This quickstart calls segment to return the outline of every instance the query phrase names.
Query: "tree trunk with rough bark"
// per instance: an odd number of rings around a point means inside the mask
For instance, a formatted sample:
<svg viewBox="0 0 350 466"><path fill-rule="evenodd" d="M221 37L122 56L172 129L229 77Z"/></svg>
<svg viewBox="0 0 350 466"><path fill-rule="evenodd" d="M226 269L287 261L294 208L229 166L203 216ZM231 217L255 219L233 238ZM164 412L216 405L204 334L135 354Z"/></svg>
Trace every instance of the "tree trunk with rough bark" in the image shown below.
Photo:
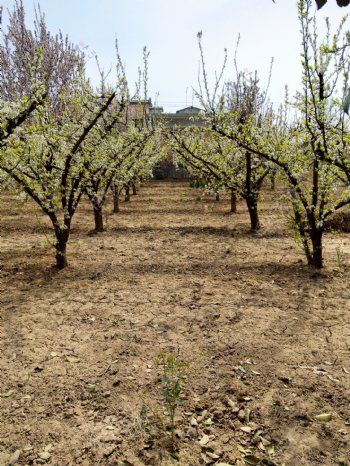
<svg viewBox="0 0 350 466"><path fill-rule="evenodd" d="M125 187L125 202L129 202L130 200L130 186L128 185L126 186Z"/></svg>
<svg viewBox="0 0 350 466"><path fill-rule="evenodd" d="M323 268L323 252L322 241L323 231L318 229L314 230L311 230L310 235L310 237L312 245L312 254L310 258L308 258L308 261L309 265L312 265L317 268Z"/></svg>
<svg viewBox="0 0 350 466"><path fill-rule="evenodd" d="M235 189L231 189L231 205L230 212L233 213L237 213L237 196L234 190Z"/></svg>
<svg viewBox="0 0 350 466"><path fill-rule="evenodd" d="M103 216L103 212L102 207L95 205L94 205L93 209L94 213L95 231L98 232L102 232L104 231Z"/></svg>
<svg viewBox="0 0 350 466"><path fill-rule="evenodd" d="M115 189L113 195L113 212L115 213L119 213L120 211L119 198L119 194L118 189Z"/></svg>
<svg viewBox="0 0 350 466"><path fill-rule="evenodd" d="M54 225L56 238L55 246L56 252L56 268L60 270L68 266L67 253L67 245L69 237L70 231L70 222L65 222L64 229L57 225Z"/></svg>
<svg viewBox="0 0 350 466"><path fill-rule="evenodd" d="M251 231L254 232L258 231L261 227L259 219L257 198L253 195L248 195L246 199L246 201L250 218L251 227Z"/></svg>

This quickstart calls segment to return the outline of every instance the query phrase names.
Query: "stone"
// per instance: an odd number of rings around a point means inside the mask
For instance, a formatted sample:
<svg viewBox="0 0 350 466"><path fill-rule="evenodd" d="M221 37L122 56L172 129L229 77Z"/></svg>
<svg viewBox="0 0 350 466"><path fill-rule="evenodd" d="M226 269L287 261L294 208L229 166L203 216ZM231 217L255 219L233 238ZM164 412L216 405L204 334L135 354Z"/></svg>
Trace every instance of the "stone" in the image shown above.
<svg viewBox="0 0 350 466"><path fill-rule="evenodd" d="M197 428L193 427L191 427L187 430L186 435L186 437L193 438L197 438L198 434Z"/></svg>

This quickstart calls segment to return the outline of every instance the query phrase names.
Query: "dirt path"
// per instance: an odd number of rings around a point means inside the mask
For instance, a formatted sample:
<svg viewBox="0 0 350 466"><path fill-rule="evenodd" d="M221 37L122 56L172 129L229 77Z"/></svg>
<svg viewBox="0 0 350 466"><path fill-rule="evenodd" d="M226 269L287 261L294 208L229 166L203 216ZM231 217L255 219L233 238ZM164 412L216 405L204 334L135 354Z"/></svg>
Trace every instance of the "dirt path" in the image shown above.
<svg viewBox="0 0 350 466"><path fill-rule="evenodd" d="M31 205L17 206L10 196L3 195L0 204L0 349L1 353L0 408L0 464L76 466L118 465L125 466L178 464L184 466L225 463L232 465L258 464L285 466L350 464L350 304L349 296L350 244L347 235L326 235L326 267L320 274L308 268L284 225L283 213L271 200L273 193L266 191L262 214L263 231L255 236L248 233L248 220L244 204L239 205L239 214L228 214L229 200L216 202L179 182L153 182L141 188L140 193L122 206L122 213L107 218L108 231L91 236L92 216L87 203L77 212L69 248L70 268L57 272L52 267L52 251L46 247L51 234L46 221ZM180 358L188 362L177 419L178 453L171 455L166 429L167 417L162 413L161 368L155 363L160 350L179 352ZM329 422L318 421L315 416L324 413L332 414Z"/></svg>

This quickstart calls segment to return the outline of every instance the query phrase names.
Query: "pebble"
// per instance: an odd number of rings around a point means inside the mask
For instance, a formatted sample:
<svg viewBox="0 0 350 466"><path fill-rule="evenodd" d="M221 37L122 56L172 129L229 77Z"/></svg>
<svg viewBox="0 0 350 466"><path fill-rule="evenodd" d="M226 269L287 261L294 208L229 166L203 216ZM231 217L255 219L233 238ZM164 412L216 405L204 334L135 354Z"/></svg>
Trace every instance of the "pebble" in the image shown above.
<svg viewBox="0 0 350 466"><path fill-rule="evenodd" d="M230 435L226 434L224 434L221 439L222 443L226 444L230 442Z"/></svg>
<svg viewBox="0 0 350 466"><path fill-rule="evenodd" d="M196 438L198 436L198 432L196 428L194 427L192 427L188 429L186 433L186 436L190 438Z"/></svg>

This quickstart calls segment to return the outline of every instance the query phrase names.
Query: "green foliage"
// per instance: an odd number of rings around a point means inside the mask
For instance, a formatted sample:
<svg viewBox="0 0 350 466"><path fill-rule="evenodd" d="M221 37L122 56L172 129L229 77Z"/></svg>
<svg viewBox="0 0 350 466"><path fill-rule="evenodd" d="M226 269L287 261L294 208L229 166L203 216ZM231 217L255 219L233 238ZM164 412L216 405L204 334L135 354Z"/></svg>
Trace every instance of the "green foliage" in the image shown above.
<svg viewBox="0 0 350 466"><path fill-rule="evenodd" d="M72 219L83 195L87 193L103 224L102 208L110 185L123 185L149 176L152 165L156 159L158 138L156 129L148 124L140 127L128 119L130 96L123 66L117 46L117 78L114 87L106 86L104 73L101 71L101 88L95 91L85 77L83 58L75 46L60 34L53 37L46 27L44 16L40 13L34 32L25 26L23 2L17 1L10 19L8 32L4 36L4 43L0 45L0 56L3 68L0 74L0 90L7 90L6 101L0 101L0 169L37 203L42 210L51 220L55 232L56 266L61 269L67 265L66 248L69 238ZM147 82L147 62L148 52L144 49L144 82ZM20 41L25 40L30 49L26 55ZM145 84L144 93L148 92Z"/></svg>
<svg viewBox="0 0 350 466"><path fill-rule="evenodd" d="M240 136L250 140L256 128L260 129L271 121L272 110L267 98L266 90L261 89L257 73L249 74L239 72L236 63L236 77L222 85L221 81L226 64L226 54L221 72L216 79L213 91L210 92L201 41L202 35L198 34L198 39L202 65L202 82L197 96L205 110L200 120L201 126L193 126L184 129L176 128L171 131L169 138L170 144L180 163L196 178L204 181L206 190L216 193L220 190L226 190L238 197L243 198L246 202L250 217L252 231L257 231L260 227L258 212L258 203L263 182L274 167L269 161L260 157L247 147L242 147L232 135L233 130L238 132ZM222 94L218 91L223 88Z"/></svg>
<svg viewBox="0 0 350 466"><path fill-rule="evenodd" d="M229 184L243 197L250 199L258 193L260 173L272 166L277 167L288 187L286 197L290 206L297 239L303 247L308 263L316 267L323 267L322 241L327 219L336 211L350 203L350 159L349 155L350 133L348 116L344 111L348 110L348 97L350 62L348 33L344 33L344 18L333 34L328 20L326 20L326 34L323 40L319 39L316 20L313 15L312 0L298 0L297 5L302 38L302 66L303 72L300 90L292 100L287 94L285 104L276 110L269 105L264 92L260 92L255 77L247 77L236 71L236 77L228 87L225 96L218 96L219 77L210 98L206 71L202 73L203 84L199 93L206 111L205 116L207 127L217 138L215 144L219 141L222 156L215 158L213 146L205 152L206 147L214 143L211 137L204 141L204 151L197 141L179 141L191 156L189 163L195 170L204 169L214 177L225 175L225 185L228 173L232 178ZM202 66L204 71L203 54L199 37ZM253 216L256 209L256 202L250 210ZM246 168L238 163L245 158ZM232 163L223 165L225 159ZM240 178L242 182L240 191Z"/></svg>
<svg viewBox="0 0 350 466"><path fill-rule="evenodd" d="M161 351L157 358L157 363L163 368L162 385L162 395L164 407L169 418L169 422L171 434L172 444L175 445L175 416L177 407L182 404L181 393L182 395L182 384L185 377L185 372L188 367L188 363L185 361L180 359L178 354L174 352Z"/></svg>
<svg viewBox="0 0 350 466"><path fill-rule="evenodd" d="M316 24L311 11L311 0L302 0L297 3L301 29L303 50L302 55L303 77L302 81L303 91L297 94L293 105L297 110L297 115L293 122L288 115L288 107L277 115L278 130L270 131L271 138L276 135L274 146L265 144L275 156L269 158L274 160L282 169L290 188L289 200L292 207L295 226L309 264L319 267L323 266L322 249L322 236L326 225L326 221L332 213L350 203L350 192L348 188L350 177L350 160L348 155L349 135L349 125L343 110L348 111L348 74L350 66L349 53L349 46L346 36L343 32L344 19L340 24L335 33L331 33L330 22L326 20L327 33L324 40L319 39Z"/></svg>
<svg viewBox="0 0 350 466"><path fill-rule="evenodd" d="M337 263L340 268L344 263L345 257L343 249L339 246L337 246L336 249L336 253Z"/></svg>

